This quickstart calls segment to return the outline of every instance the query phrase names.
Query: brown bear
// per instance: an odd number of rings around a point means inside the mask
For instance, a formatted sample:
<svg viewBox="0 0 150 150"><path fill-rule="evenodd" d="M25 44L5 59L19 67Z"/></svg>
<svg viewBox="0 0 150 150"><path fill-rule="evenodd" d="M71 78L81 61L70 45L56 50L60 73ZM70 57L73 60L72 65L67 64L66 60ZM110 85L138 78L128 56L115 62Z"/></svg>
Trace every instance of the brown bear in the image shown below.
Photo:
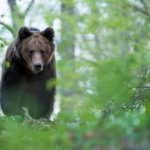
<svg viewBox="0 0 150 150"><path fill-rule="evenodd" d="M0 100L2 109L4 113L9 116L12 115L22 115L23 111L23 108L27 108L28 112L31 117L36 118L48 117L52 113L55 99L56 89L55 85L56 75L55 59L54 50L55 49L54 42L54 30L48 27L44 31L40 31L37 29L30 29L26 27L21 27L18 33L18 35L14 42L12 42L8 48L3 65L2 71L1 86L1 98Z"/></svg>

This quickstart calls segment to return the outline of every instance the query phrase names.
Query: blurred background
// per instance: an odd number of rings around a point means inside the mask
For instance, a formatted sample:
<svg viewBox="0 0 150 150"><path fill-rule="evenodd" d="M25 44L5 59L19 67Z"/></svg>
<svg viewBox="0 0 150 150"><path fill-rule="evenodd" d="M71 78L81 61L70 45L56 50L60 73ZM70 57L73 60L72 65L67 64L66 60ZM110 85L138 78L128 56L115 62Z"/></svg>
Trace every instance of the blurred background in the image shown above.
<svg viewBox="0 0 150 150"><path fill-rule="evenodd" d="M148 150L150 146L149 139L150 141L150 5L149 0L41 0L0 0L0 63L3 59L7 48L10 42L16 37L18 29L22 26L35 27L43 30L48 26L53 27L55 31L55 40L57 47L56 53L57 61L58 84L57 86L61 104L61 111L54 123L49 123L41 121L30 122L26 120L22 121L19 117L4 117L0 118L0 150Z"/></svg>

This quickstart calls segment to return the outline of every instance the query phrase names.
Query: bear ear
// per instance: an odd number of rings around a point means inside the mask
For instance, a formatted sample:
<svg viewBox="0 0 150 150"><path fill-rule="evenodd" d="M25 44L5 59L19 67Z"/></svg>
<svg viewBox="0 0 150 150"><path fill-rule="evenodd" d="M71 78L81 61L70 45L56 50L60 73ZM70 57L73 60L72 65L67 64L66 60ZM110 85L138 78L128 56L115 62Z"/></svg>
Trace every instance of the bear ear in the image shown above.
<svg viewBox="0 0 150 150"><path fill-rule="evenodd" d="M22 40L32 35L32 31L31 33L30 30L26 27L22 27L19 29L18 36L20 40Z"/></svg>
<svg viewBox="0 0 150 150"><path fill-rule="evenodd" d="M43 31L40 33L45 37L51 42L53 42L54 35L54 31L53 28L47 27L49 28L47 28Z"/></svg>

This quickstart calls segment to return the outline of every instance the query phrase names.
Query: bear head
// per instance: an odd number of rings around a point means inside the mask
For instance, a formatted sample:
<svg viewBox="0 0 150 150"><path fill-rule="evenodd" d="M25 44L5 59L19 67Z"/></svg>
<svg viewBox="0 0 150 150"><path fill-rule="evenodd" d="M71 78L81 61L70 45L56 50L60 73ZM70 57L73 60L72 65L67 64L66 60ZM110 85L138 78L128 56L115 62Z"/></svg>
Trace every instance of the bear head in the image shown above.
<svg viewBox="0 0 150 150"><path fill-rule="evenodd" d="M36 74L42 71L43 71L44 67L49 64L52 60L54 56L54 45L53 41L54 37L54 31L53 29L49 27L42 31L38 31L38 30L33 31L29 29L26 27L21 27L18 33L18 36L16 41L15 50L15 55L23 61L24 61L26 66L31 72Z"/></svg>

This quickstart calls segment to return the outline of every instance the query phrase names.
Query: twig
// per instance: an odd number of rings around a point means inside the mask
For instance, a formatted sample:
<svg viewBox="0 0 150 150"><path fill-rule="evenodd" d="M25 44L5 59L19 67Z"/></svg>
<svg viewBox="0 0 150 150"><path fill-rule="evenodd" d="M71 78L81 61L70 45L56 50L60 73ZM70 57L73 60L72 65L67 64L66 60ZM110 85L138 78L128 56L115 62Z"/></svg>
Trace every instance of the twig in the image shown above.
<svg viewBox="0 0 150 150"><path fill-rule="evenodd" d="M4 44L8 44L8 43L4 38L0 37L0 42L1 40Z"/></svg>
<svg viewBox="0 0 150 150"><path fill-rule="evenodd" d="M141 4L142 2L143 8L136 5L137 4L134 5L130 3L128 3L128 6L133 8L135 10L147 16L148 16L149 20L150 18L150 12L149 12L147 7L144 1L142 0L140 0Z"/></svg>
<svg viewBox="0 0 150 150"><path fill-rule="evenodd" d="M148 16L149 18L150 16L149 12L135 5L136 6L133 6L135 10L136 10Z"/></svg>
<svg viewBox="0 0 150 150"><path fill-rule="evenodd" d="M0 24L4 26L6 29L10 31L13 36L14 36L14 34L12 28L7 24L1 21L0 20Z"/></svg>
<svg viewBox="0 0 150 150"><path fill-rule="evenodd" d="M26 9L24 13L27 14L30 10L34 2L34 0L31 0L31 1Z"/></svg>

